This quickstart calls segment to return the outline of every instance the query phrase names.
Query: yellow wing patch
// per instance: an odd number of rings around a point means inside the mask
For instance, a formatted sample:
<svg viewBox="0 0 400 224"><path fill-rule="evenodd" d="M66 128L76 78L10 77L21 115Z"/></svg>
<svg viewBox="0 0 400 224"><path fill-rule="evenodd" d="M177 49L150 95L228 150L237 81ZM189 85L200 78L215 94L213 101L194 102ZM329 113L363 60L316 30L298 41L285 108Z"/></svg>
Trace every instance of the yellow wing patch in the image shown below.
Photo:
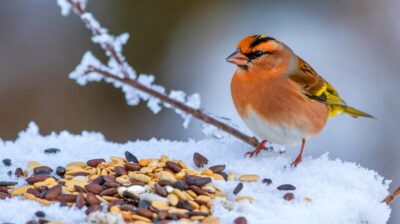
<svg viewBox="0 0 400 224"><path fill-rule="evenodd" d="M334 87L323 78L315 72L315 70L301 58L298 58L298 71L294 74L290 75L289 78L301 86L305 94L309 99L318 101L327 105L329 109L329 116L335 116L343 112L351 116L356 117L364 117L375 118L371 115L346 105L345 101L340 98L338 93Z"/></svg>
<svg viewBox="0 0 400 224"><path fill-rule="evenodd" d="M344 111L347 104L340 98L338 93L334 87L319 75L315 71L310 65L306 63L303 59L299 58L298 63L298 72L290 76L291 79L300 85L303 89L305 95L309 98L320 102L326 104L329 108L329 116L334 116Z"/></svg>

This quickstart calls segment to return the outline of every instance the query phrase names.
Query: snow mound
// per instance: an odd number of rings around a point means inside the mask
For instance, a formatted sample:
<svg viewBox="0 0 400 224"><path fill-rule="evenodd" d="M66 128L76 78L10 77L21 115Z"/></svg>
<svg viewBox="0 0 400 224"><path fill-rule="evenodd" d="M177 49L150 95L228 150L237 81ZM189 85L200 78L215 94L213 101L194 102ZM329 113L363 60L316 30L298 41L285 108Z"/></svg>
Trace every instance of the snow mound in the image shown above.
<svg viewBox="0 0 400 224"><path fill-rule="evenodd" d="M215 182L228 197L228 207L226 202L216 201L213 212L214 216L220 218L221 223L232 223L237 216L244 216L251 223L316 223L320 224L329 223L362 223L375 224L386 223L390 215L390 207L380 202L389 194L388 189L389 182L374 171L362 167L354 163L332 160L326 155L316 158L307 158L295 169L289 166L291 159L284 155L272 154L268 155L264 154L254 159L243 159L244 153L249 150L248 146L231 139L222 140L210 139L198 141L177 142L165 140L136 141L119 144L106 141L102 134L90 132L84 132L80 135L74 135L65 131L44 136L40 135L38 127L32 122L26 131L20 133L18 138L14 141L0 141L0 152L1 158L9 158L12 162L11 168L0 164L0 180L7 180L18 181L20 185L24 184L23 178L18 179L7 175L8 170L14 171L16 167L26 168L28 161L36 161L54 168L59 165L65 166L70 161L84 161L94 158L103 158L108 159L110 155L117 156L123 156L125 151L130 151L139 158L156 158L164 154L172 158L180 159L186 162L191 168L196 169L192 158L194 152L199 152L209 159L209 166L221 164L226 164L226 173L234 172L238 175L247 174L258 174L261 179L257 182L245 183L242 191L236 196L232 192L238 182L234 181L227 182L221 181ZM83 223L85 219L84 211L76 208L60 207L56 204L46 207L32 201L24 200L20 198L0 200L0 222L23 223L33 218L36 211L41 210L46 212L46 219L54 221L62 221L66 223ZM281 197L288 191L281 191L276 188L283 184L290 184L296 187L292 192L295 198L289 202ZM235 202L237 196L249 196L256 199L251 203L247 201ZM54 154L46 154L42 151L48 148L59 148L61 152ZM272 184L266 185L260 181L264 178L272 179Z"/></svg>

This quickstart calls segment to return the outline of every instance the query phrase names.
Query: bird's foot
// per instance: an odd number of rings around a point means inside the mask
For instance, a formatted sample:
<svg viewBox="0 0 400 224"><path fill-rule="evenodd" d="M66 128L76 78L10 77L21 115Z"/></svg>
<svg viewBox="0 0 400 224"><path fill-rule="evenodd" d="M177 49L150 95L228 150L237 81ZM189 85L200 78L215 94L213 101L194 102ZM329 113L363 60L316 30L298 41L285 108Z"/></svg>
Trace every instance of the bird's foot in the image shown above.
<svg viewBox="0 0 400 224"><path fill-rule="evenodd" d="M302 144L300 152L296 158L291 164L291 167L296 167L302 160L302 156L303 154L306 141L305 139L302 139Z"/></svg>
<svg viewBox="0 0 400 224"><path fill-rule="evenodd" d="M251 157L255 157L263 150L269 151L268 150L265 146L265 145L267 141L265 140L264 140L256 147L257 148L253 151L246 152L244 157L249 156L251 159Z"/></svg>
<svg viewBox="0 0 400 224"><path fill-rule="evenodd" d="M295 167L302 161L302 157L298 157L291 163L291 167Z"/></svg>

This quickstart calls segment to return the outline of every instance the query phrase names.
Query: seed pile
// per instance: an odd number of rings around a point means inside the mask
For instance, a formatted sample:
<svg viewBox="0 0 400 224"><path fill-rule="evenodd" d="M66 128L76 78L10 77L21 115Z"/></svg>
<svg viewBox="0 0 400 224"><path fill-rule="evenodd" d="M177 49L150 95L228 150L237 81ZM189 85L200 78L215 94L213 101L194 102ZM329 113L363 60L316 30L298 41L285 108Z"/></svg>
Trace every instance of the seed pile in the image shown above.
<svg viewBox="0 0 400 224"><path fill-rule="evenodd" d="M86 211L88 215L96 211L100 211L120 214L127 223L167 223L172 220L177 220L189 223L196 221L205 224L218 224L219 220L210 213L213 205L212 199L217 197L226 198L225 194L213 184L211 180L240 181L234 189L235 201L247 201L252 202L254 198L247 196L238 196L246 182L256 182L260 179L258 175L252 174L237 176L234 172L225 173L225 165L214 165L200 171L189 169L184 161L171 159L164 155L159 158L138 160L134 155L127 151L124 157L111 156L109 162L102 158L91 159L85 162L71 162L64 167L59 166L54 170L50 167L46 166L34 161L29 162L27 169L17 168L14 173L16 177L25 177L26 186L14 187L18 182L0 181L0 199L21 196L27 199L36 201L44 205L49 205L59 201L61 206L75 206ZM202 168L209 163L208 159L199 153L194 153L193 162L198 168ZM292 191L296 189L294 185L284 184L276 188L281 191ZM282 198L289 201L294 199L294 194L289 192ZM238 217L233 223L248 223L244 217ZM272 184L272 180L265 178L261 182L267 186ZM224 207L231 210L233 205L225 200ZM11 165L11 160L5 159L2 162L6 165ZM50 153L57 153L54 149ZM305 199L310 202L310 198Z"/></svg>
<svg viewBox="0 0 400 224"><path fill-rule="evenodd" d="M58 166L56 170L33 161L29 162L27 170L16 169L15 174L19 177L26 177L27 186L13 187L14 183L3 183L0 192L0 198L19 196L47 205L56 202L61 202L61 205L78 207L86 209L87 214L97 211L102 211L106 210L113 213L120 213L126 222L141 223L166 223L170 220L186 221L189 223L193 221L199 221L203 223L219 223L218 219L212 216L210 210L213 206L212 199L225 196L219 189L212 184L212 179L223 180L223 176L219 174L224 170L225 166L220 165L201 171L191 170L182 160L171 160L165 155L155 159L145 159L139 160L132 154L126 151L125 158L112 156L109 161L100 158L89 160L85 162L71 162L64 167Z"/></svg>

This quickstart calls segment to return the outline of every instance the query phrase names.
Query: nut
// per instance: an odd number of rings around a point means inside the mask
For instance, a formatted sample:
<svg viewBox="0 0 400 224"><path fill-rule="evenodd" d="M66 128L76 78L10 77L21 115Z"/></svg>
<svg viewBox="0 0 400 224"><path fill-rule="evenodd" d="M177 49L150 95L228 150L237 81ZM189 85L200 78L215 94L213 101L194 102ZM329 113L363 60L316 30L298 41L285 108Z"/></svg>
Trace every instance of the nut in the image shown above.
<svg viewBox="0 0 400 224"><path fill-rule="evenodd" d="M258 181L259 177L258 175L253 174L250 174L246 175L241 175L239 178L240 181L243 182L253 182Z"/></svg>
<svg viewBox="0 0 400 224"><path fill-rule="evenodd" d="M169 194L167 197L168 201L170 205L175 206L178 204L179 200L179 198L174 194Z"/></svg>
<svg viewBox="0 0 400 224"><path fill-rule="evenodd" d="M133 172L129 172L129 174L128 174L130 178L132 178L134 180L146 183L149 183L151 179L150 178L149 176L142 174L138 174Z"/></svg>

